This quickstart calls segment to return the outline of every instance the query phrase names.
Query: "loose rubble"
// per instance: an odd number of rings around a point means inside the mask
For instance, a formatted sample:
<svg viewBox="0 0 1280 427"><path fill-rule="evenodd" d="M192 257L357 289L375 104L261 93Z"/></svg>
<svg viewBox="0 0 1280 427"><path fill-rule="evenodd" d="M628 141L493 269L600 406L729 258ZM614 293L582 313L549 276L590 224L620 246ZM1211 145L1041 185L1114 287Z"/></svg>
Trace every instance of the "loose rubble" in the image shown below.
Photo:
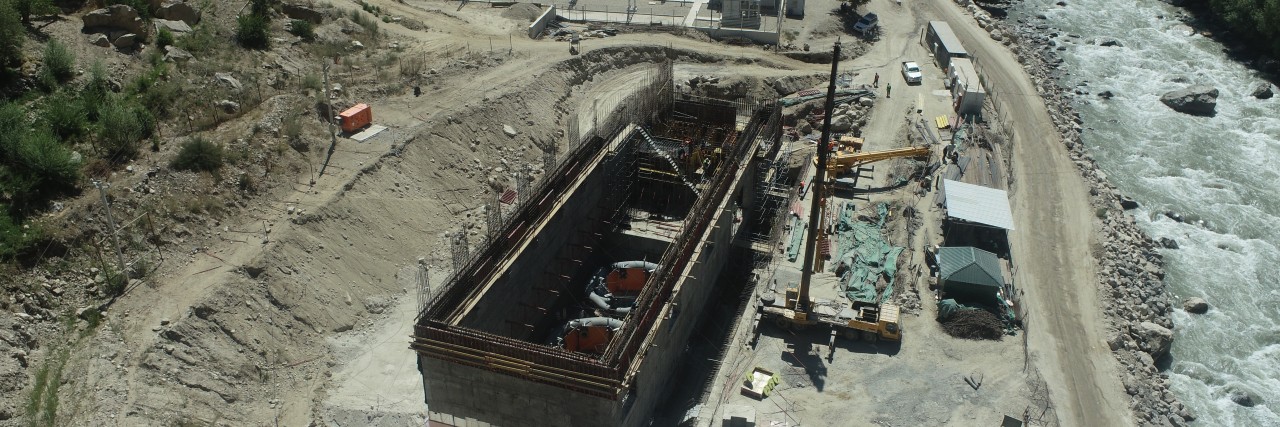
<svg viewBox="0 0 1280 427"><path fill-rule="evenodd" d="M1073 94L1058 83L1063 60L1057 52L1064 48L1054 39L1061 34L1044 23L998 20L976 5L967 5L967 9L987 32L1003 35L1003 42L1018 58L1028 72L1045 102L1071 158L1090 189L1091 203L1097 211L1101 250L1097 250L1099 290L1109 322L1108 343L1124 372L1122 382L1131 398L1130 405L1138 425L1185 425L1196 418L1169 390L1169 381L1156 366L1156 360L1165 355L1172 341L1172 305L1163 280L1164 274L1160 244L1142 232L1125 209L1136 204L1121 204L1125 199L1106 178L1081 140L1083 121L1072 105L1076 102L1092 102L1086 93Z"/></svg>

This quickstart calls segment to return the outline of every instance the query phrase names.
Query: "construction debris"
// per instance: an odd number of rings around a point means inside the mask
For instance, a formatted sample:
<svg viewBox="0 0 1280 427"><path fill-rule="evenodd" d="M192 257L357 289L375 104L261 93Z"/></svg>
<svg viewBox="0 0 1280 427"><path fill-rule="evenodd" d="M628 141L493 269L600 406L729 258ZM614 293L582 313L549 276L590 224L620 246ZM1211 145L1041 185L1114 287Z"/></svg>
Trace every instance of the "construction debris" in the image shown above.
<svg viewBox="0 0 1280 427"><path fill-rule="evenodd" d="M943 330L953 337L968 339L977 339L1000 340L1004 334L1004 325L995 315L985 310L971 309L961 309L952 314L947 320L942 322Z"/></svg>

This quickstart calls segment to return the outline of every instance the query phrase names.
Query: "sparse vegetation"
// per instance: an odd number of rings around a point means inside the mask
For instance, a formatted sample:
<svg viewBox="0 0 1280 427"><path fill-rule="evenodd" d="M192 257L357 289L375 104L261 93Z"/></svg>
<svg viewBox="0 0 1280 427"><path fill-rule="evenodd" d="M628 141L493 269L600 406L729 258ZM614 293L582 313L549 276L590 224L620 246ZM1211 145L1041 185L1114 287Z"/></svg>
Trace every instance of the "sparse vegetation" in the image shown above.
<svg viewBox="0 0 1280 427"><path fill-rule="evenodd" d="M21 23L28 26L31 24L30 19L32 15L44 15L58 12L50 0L7 0L12 2L14 8L17 12L21 19Z"/></svg>
<svg viewBox="0 0 1280 427"><path fill-rule="evenodd" d="M26 39L25 30L19 14L13 5L16 0L0 0L0 69L20 64L22 57L22 47Z"/></svg>
<svg viewBox="0 0 1280 427"><path fill-rule="evenodd" d="M55 136L64 141L69 140L85 133L89 125L87 116L84 110L83 102L79 99L68 96L63 91L46 99L40 115L42 119Z"/></svg>
<svg viewBox="0 0 1280 427"><path fill-rule="evenodd" d="M196 137L189 140L183 144L179 153L171 164L172 168L179 170L206 171L215 171L223 166L223 150L221 146L200 137Z"/></svg>
<svg viewBox="0 0 1280 427"><path fill-rule="evenodd" d="M61 384L61 374L69 354L65 349L50 355L36 372L33 381L34 386L28 398L26 410L30 426L56 426L56 416L59 402L58 397L58 390Z"/></svg>
<svg viewBox="0 0 1280 427"><path fill-rule="evenodd" d="M118 163L131 159L137 155L139 143L154 131L155 121L154 116L135 101L127 100L112 96L99 113L100 130L99 137L99 146L102 156L110 160L114 163Z"/></svg>

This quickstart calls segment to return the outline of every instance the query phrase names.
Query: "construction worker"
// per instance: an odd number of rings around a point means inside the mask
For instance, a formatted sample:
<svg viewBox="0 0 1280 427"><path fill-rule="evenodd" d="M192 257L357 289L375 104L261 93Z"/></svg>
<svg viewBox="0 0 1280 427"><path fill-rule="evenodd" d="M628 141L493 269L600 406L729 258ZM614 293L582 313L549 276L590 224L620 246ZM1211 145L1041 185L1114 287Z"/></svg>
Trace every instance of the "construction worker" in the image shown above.
<svg viewBox="0 0 1280 427"><path fill-rule="evenodd" d="M886 98L890 98L891 96L891 85L892 84L888 83L886 85Z"/></svg>
<svg viewBox="0 0 1280 427"><path fill-rule="evenodd" d="M878 87L879 77L878 73L875 73L873 83L873 87Z"/></svg>

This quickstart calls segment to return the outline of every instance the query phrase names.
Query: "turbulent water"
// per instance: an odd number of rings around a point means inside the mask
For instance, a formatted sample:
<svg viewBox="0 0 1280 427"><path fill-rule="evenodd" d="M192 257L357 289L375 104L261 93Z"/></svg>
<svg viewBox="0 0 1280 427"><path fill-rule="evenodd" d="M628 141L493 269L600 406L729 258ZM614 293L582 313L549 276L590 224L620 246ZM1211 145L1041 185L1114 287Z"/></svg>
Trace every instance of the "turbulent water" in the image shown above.
<svg viewBox="0 0 1280 427"><path fill-rule="evenodd" d="M1197 425L1280 425L1280 213L1280 97L1259 101L1248 94L1259 78L1252 71L1226 57L1220 44L1196 34L1173 18L1178 10L1156 0L1068 0L1065 7L1053 5L1057 0L1026 0L1009 17L1046 24L1062 33L1057 39L1068 73L1060 83L1071 88L1084 83L1092 94L1110 89L1116 96L1107 101L1092 97L1077 106L1088 128L1083 137L1112 183L1143 206L1135 212L1141 227L1154 237L1175 239L1181 249L1165 251L1167 282L1176 301L1199 295L1213 307L1207 315L1190 315L1178 309L1175 313L1176 334L1170 371L1171 388L1198 417ZM1174 112L1158 101L1163 93L1187 85L1172 81L1180 76L1190 83L1210 84L1220 90L1216 117L1195 117ZM1239 406L1228 397L1232 390L1245 391L1264 401L1253 408ZM1123 46L1104 47L1088 43L1091 38L1116 38ZM1169 210L1194 220L1182 224L1163 215Z"/></svg>

